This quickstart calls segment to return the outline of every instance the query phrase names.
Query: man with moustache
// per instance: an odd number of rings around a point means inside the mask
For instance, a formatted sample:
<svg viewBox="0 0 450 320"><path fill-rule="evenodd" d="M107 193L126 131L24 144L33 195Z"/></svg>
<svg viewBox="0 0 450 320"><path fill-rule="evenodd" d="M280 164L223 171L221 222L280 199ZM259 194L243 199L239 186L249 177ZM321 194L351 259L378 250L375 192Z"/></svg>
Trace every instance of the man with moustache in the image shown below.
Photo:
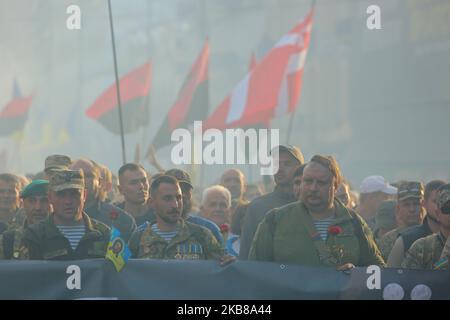
<svg viewBox="0 0 450 320"><path fill-rule="evenodd" d="M277 208L292 202L296 201L293 191L293 175L298 166L304 164L304 158L299 148L292 146L287 146L279 145L279 159L273 159L279 162L279 170L274 176L276 186L274 191L253 200L249 205L245 215L243 228L241 238L241 243L239 257L242 260L247 260L251 244L257 228L259 224L263 219L268 211L274 208Z"/></svg>
<svg viewBox="0 0 450 320"><path fill-rule="evenodd" d="M19 260L28 259L28 251L23 242L23 236L26 229L32 225L47 218L52 209L48 199L48 181L44 180L34 180L23 189L20 195L23 201L23 207L26 217L23 225L19 227L7 230L0 238L0 259L17 259Z"/></svg>
<svg viewBox="0 0 450 320"><path fill-rule="evenodd" d="M186 222L182 218L183 203L181 190L178 181L174 177L166 175L162 175L152 182L150 194L152 205L155 210L156 218L156 222L152 224L149 222L144 230L136 230L131 239L129 245L133 258L159 259L202 260L219 260L224 265L234 260L234 258L228 256L224 256L223 250L210 231L203 227Z"/></svg>
<svg viewBox="0 0 450 320"><path fill-rule="evenodd" d="M174 168L166 171L165 174L176 178L179 183L182 194L183 206L182 214L182 218L187 222L201 226L207 228L214 236L218 242L222 245L224 244L224 240L218 225L217 225L212 221L200 215L192 213L192 195L193 187L190 176L186 171L179 169Z"/></svg>
<svg viewBox="0 0 450 320"><path fill-rule="evenodd" d="M311 160L306 166L303 173L300 195L300 201L270 211L259 225L251 248L249 260L270 261L299 264L310 266L326 266L344 270L356 266L385 265L380 253L374 241L370 230L362 218L354 212L335 199L335 192L341 182L342 178L338 164L333 157L316 155Z"/></svg>
<svg viewBox="0 0 450 320"><path fill-rule="evenodd" d="M50 176L49 191L48 195L49 201L53 208L53 214L46 219L36 224L30 226L26 229L23 240L29 252L29 259L34 260L76 260L83 259L104 258L110 238L110 231L109 227L102 223L90 218L84 211L84 206L87 193L85 188L84 175L82 170L55 170Z"/></svg>

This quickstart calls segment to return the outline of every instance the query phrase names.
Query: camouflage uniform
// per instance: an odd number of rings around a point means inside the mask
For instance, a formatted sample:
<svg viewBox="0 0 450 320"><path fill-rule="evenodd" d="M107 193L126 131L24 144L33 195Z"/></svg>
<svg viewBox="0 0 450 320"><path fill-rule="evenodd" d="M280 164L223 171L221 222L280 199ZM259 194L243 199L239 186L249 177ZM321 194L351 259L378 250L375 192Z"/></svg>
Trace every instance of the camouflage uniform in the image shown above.
<svg viewBox="0 0 450 320"><path fill-rule="evenodd" d="M16 212L13 218L9 224L10 226L10 228L18 228L24 225L26 217L26 213L24 208L19 208Z"/></svg>
<svg viewBox="0 0 450 320"><path fill-rule="evenodd" d="M27 218L27 213L25 208L20 208L16 213L14 217L13 222L0 239L0 259L10 259L25 260L29 258L28 251L23 242L23 238L25 231L28 227L29 221ZM43 197L47 197L49 181L36 179L24 187L19 195L26 202L27 198L36 196Z"/></svg>
<svg viewBox="0 0 450 320"><path fill-rule="evenodd" d="M45 220L33 225L26 229L23 240L25 245L28 249L29 253L29 259L34 260L72 260L98 258L105 258L107 248L110 238L110 231L109 227L102 223L89 218L87 214L83 213L83 218L86 229L85 233L75 250L72 249L68 240L59 230L56 226L53 220L53 215Z"/></svg>
<svg viewBox="0 0 450 320"><path fill-rule="evenodd" d="M397 191L397 202L399 203L408 199L413 198L421 200L425 199L424 198L424 187L421 182L409 181L404 181L399 184ZM378 243L379 247L384 259L387 260L397 239L403 231L412 226L408 226L398 227L397 228L387 233L380 239ZM423 209L423 207L420 208Z"/></svg>
<svg viewBox="0 0 450 320"><path fill-rule="evenodd" d="M448 237L446 241L440 257L440 260L438 264L437 269L443 269L447 270L450 269L450 237ZM448 204L450 200L450 184L445 184L447 185L442 186L440 190L438 199L437 203L439 208L444 211L448 211ZM444 208L447 207L446 209Z"/></svg>
<svg viewBox="0 0 450 320"><path fill-rule="evenodd" d="M379 248L384 260L386 261L387 260L396 240L400 234L400 233L406 229L406 227L401 227L403 228L397 228L388 232L380 238L377 242Z"/></svg>
<svg viewBox="0 0 450 320"><path fill-rule="evenodd" d="M0 221L1 224L0 229L0 234L7 231L8 230L12 229L16 229L22 226L25 220L25 212L23 208L18 208L10 219L2 221Z"/></svg>
<svg viewBox="0 0 450 320"><path fill-rule="evenodd" d="M433 234L423 238L416 240L411 247L407 252L401 266L402 268L413 269L426 269L430 270L434 269L434 264L439 261L440 257L444 247L444 241L442 235L439 233Z"/></svg>
<svg viewBox="0 0 450 320"><path fill-rule="evenodd" d="M9 229L3 233L0 237L0 259L4 259L11 260L9 259L26 260L29 258L28 250L24 244L23 239L24 233L27 227L26 228L26 222L24 226L12 229Z"/></svg>
<svg viewBox="0 0 450 320"><path fill-rule="evenodd" d="M130 249L134 258L159 259L205 260L211 260L218 259L224 255L223 249L209 230L203 227L180 220L178 223L179 230L176 236L169 242L168 242L153 232L151 228L151 224L147 222L147 227L143 230L135 232L132 236L130 242Z"/></svg>
<svg viewBox="0 0 450 320"><path fill-rule="evenodd" d="M441 259L448 258L446 259L450 260L450 237L448 237L443 250L441 255Z"/></svg>

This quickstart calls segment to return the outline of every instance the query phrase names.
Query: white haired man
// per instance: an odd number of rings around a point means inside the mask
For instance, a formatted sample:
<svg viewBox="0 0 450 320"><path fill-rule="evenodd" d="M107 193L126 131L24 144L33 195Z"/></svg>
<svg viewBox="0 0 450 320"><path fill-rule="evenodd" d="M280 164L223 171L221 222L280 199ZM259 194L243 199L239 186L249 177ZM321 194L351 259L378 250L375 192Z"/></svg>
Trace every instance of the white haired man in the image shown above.
<svg viewBox="0 0 450 320"><path fill-rule="evenodd" d="M230 191L226 188L220 185L214 185L204 190L201 203L200 210L200 215L205 218L210 220L217 224L219 227L224 224L230 224L231 220L231 195Z"/></svg>

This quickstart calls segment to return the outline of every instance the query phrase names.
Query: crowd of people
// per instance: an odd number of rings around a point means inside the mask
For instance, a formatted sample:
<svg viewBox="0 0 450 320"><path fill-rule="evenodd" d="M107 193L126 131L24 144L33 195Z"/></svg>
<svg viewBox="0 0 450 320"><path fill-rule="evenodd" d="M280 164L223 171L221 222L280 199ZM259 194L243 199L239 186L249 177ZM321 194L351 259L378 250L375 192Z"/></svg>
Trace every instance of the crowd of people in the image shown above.
<svg viewBox="0 0 450 320"><path fill-rule="evenodd" d="M116 229L129 247L133 259L147 259L217 260L222 267L238 260L271 261L312 266L321 266L344 270L359 266L377 265L383 267L432 270L449 268L450 250L450 183L440 180L429 181L425 184L419 181L400 181L390 184L381 176L368 176L362 181L358 190L354 190L344 178L337 162L332 156L315 155L307 163L298 146L278 146L279 171L273 176L274 186L272 191L262 184L248 185L242 171L235 169L226 170L217 183L202 190L193 184L189 172L176 168L165 170L158 164L159 172L151 174L139 163L127 163L120 168L116 176L105 166L87 158L73 159L65 155L50 155L45 160L43 172L25 177L9 173L0 174L0 259L31 260L66 260L104 258L110 242L112 229Z"/></svg>

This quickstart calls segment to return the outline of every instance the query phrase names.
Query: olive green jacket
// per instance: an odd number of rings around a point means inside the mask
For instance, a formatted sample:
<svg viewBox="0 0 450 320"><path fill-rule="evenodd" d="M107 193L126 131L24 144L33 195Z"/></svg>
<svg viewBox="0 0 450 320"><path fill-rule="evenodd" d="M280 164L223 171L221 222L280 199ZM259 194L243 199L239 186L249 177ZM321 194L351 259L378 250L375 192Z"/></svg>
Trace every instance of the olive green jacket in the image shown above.
<svg viewBox="0 0 450 320"><path fill-rule="evenodd" d="M102 223L88 217L87 214L83 213L83 220L87 230L74 251L71 247L69 241L58 229L55 224L52 215L48 218L27 228L24 235L24 243L28 250L30 260L73 260L99 258L104 258L106 254L107 248L110 238L110 231L109 227Z"/></svg>
<svg viewBox="0 0 450 320"><path fill-rule="evenodd" d="M189 223L182 220L178 222L179 232L170 242L168 242L153 232L149 222L145 229L140 231L136 231L132 236L130 240L129 247L133 258L160 259L206 260L213 260L218 259L224 255L224 251L216 239L209 230L201 226Z"/></svg>
<svg viewBox="0 0 450 320"><path fill-rule="evenodd" d="M270 261L298 264L309 266L337 266L349 263L359 266L377 265L381 266L385 265L371 232L367 225L360 216L344 207L338 200L334 202L336 209L336 218L330 226L337 226L341 228L341 232L336 235L329 234L327 240L323 241L316 229L306 207L302 202L298 201L273 210L269 212L259 226L253 241L250 253L249 260Z"/></svg>

